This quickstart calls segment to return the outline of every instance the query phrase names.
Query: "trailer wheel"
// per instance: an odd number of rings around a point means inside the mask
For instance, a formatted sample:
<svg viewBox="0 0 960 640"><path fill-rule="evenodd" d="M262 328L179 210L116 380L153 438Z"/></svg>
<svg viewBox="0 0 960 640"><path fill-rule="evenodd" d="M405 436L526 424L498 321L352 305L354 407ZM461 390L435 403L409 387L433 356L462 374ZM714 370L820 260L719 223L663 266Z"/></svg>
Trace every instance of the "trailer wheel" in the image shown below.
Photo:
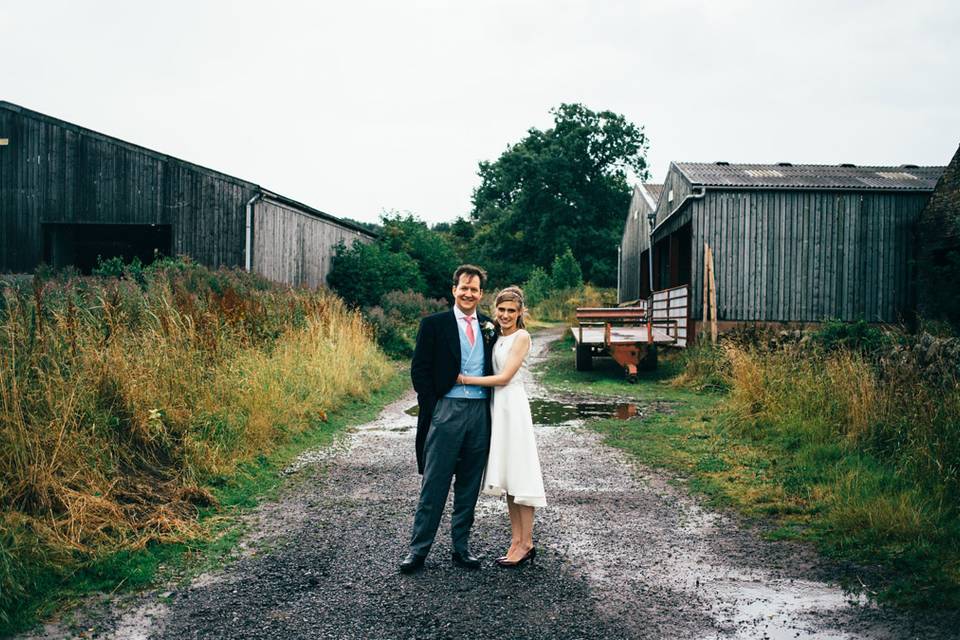
<svg viewBox="0 0 960 640"><path fill-rule="evenodd" d="M576 348L575 363L577 371L592 371L592 354L590 345L577 344Z"/></svg>

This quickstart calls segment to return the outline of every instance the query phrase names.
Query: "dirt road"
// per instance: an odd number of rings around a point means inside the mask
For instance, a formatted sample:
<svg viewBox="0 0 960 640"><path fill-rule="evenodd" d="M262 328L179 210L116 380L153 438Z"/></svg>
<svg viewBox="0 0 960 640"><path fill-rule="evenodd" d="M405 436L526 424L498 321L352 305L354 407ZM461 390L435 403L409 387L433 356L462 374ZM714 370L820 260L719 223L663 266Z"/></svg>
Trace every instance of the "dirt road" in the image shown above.
<svg viewBox="0 0 960 640"><path fill-rule="evenodd" d="M956 638L939 621L880 610L828 583L837 570L801 545L766 542L731 516L703 509L676 481L631 463L623 454L602 444L597 435L573 422L536 428L549 504L536 515L537 564L516 570L498 569L490 561L509 546L509 529L505 503L481 496L471 546L487 559L481 571L469 572L451 566L447 518L423 573L405 577L396 571L409 535L419 484L413 453L415 418L404 412L415 403L410 395L384 409L378 419L350 431L335 447L306 454L287 470L291 479L278 500L261 506L253 515L237 561L219 571L199 576L188 586L166 588L84 607L69 623L53 624L31 637L200 638L682 638L686 640L717 638ZM534 340L535 360L556 334L539 334ZM532 379L527 381L532 396L548 396Z"/></svg>

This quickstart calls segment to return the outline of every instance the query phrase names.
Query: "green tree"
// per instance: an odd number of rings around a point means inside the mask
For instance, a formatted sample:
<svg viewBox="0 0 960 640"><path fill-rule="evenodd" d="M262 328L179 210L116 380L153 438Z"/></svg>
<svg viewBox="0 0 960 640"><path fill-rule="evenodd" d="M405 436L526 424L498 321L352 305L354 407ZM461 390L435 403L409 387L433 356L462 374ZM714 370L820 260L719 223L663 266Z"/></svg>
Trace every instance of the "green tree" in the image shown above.
<svg viewBox="0 0 960 640"><path fill-rule="evenodd" d="M554 290L570 289L583 287L584 282L581 267L574 256L571 249L567 247L567 250L561 255L556 256L552 264L551 279Z"/></svg>
<svg viewBox="0 0 960 640"><path fill-rule="evenodd" d="M336 249L331 271L327 279L329 286L349 303L358 306L373 306L379 303L385 293L395 290L411 290L421 292L427 287L417 264L408 254L392 252L381 242L365 243L356 240L349 248L342 241Z"/></svg>
<svg viewBox="0 0 960 640"><path fill-rule="evenodd" d="M476 254L476 249L473 243L476 233L475 225L470 221L462 217L457 217L452 223L444 222L435 224L432 229L440 234L449 242L457 256L459 263L476 263L482 261Z"/></svg>
<svg viewBox="0 0 960 640"><path fill-rule="evenodd" d="M523 286L525 302L530 307L538 305L544 300L549 297L553 290L552 281L546 270L539 266L533 268L528 279Z"/></svg>
<svg viewBox="0 0 960 640"><path fill-rule="evenodd" d="M431 298L450 298L451 278L460 261L451 243L443 234L429 228L424 222L409 214L405 215L395 212L390 212L381 217L380 243L389 252L408 256L416 262L425 287L415 290ZM392 289L403 289L399 286Z"/></svg>
<svg viewBox="0 0 960 640"><path fill-rule="evenodd" d="M580 104L563 104L551 111L555 125L544 132L532 127L524 139L508 148L495 162L481 162L479 166L480 185L474 191L471 219L475 224L475 245L481 262L497 282L520 282L526 280L534 266L545 267L568 247L579 257L584 277L595 284L607 286L616 282L616 251L622 232L623 216L629 204L630 190L627 179L628 171L641 180L647 177L645 156L648 144L643 129L610 111L595 112Z"/></svg>

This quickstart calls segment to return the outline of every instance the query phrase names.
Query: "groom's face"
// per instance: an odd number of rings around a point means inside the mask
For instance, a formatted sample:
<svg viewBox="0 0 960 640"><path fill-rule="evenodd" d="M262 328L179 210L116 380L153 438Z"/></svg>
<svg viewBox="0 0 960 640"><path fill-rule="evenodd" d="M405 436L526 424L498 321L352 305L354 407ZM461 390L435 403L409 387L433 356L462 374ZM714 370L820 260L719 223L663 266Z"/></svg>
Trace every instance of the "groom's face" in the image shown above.
<svg viewBox="0 0 960 640"><path fill-rule="evenodd" d="M467 274L461 274L457 284L453 288L453 294L456 304L464 314L472 315L476 308L482 296L482 291L479 276Z"/></svg>

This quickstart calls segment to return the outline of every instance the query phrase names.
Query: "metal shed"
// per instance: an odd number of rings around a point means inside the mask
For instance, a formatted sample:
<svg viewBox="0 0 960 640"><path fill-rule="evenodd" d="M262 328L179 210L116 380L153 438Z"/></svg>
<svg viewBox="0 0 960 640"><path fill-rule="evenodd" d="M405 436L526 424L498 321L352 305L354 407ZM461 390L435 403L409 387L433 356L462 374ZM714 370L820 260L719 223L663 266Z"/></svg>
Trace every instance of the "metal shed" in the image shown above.
<svg viewBox="0 0 960 640"><path fill-rule="evenodd" d="M713 252L718 316L721 329L745 322L812 323L830 319L896 322L915 309L916 221L945 167L763 164L671 163L657 206L653 239L653 288L657 290L690 284L689 318L695 322L703 313L704 246L708 243ZM640 265L648 259L647 250L623 246L621 252L637 251Z"/></svg>
<svg viewBox="0 0 960 640"><path fill-rule="evenodd" d="M43 262L56 267L72 265L88 272L99 256L151 259L155 251L165 255L184 255L211 267L244 267L278 282L315 287L324 284L337 242L371 241L375 236L361 227L269 191L256 184L200 166L0 100L0 272L30 272Z"/></svg>

